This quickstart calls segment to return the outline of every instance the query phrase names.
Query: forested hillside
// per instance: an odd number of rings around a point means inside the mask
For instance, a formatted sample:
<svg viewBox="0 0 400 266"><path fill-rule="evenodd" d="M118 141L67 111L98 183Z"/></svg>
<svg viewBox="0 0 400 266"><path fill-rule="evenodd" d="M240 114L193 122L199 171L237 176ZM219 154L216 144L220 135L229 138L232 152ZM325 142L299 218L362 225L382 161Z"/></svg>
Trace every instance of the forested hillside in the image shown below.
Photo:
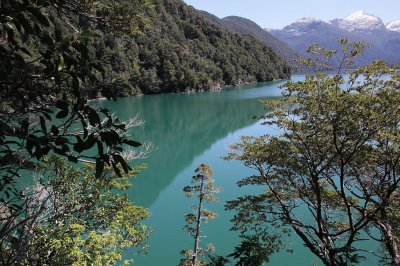
<svg viewBox="0 0 400 266"><path fill-rule="evenodd" d="M204 11L202 11L203 15L209 20L225 28L242 35L250 35L254 37L269 46L280 56L284 58L288 62L292 65L295 64L295 60L301 56L301 53L297 52L291 48L284 42L275 37L254 22L248 19L236 16L230 16L220 19L214 15Z"/></svg>
<svg viewBox="0 0 400 266"><path fill-rule="evenodd" d="M242 36L230 32L206 20L199 11L187 5L182 0L152 0L153 7L148 10L148 26L142 35L132 38L117 38L113 35L106 35L102 38L97 38L91 55L104 64L110 79L118 76L129 83L130 87L122 86L118 94L122 95L142 93L147 94L218 89L227 85L236 85L244 83L288 78L290 74L290 69L283 59L276 55L272 49L261 42L250 36ZM89 95L93 98L97 95Z"/></svg>

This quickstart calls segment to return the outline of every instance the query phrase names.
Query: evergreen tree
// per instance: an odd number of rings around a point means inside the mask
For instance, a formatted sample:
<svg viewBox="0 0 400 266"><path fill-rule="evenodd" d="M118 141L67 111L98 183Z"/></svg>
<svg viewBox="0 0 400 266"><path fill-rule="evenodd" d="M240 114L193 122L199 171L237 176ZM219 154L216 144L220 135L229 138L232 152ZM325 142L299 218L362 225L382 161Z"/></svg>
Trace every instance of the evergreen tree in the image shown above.
<svg viewBox="0 0 400 266"><path fill-rule="evenodd" d="M201 228L203 222L207 222L216 218L218 215L214 212L205 208L204 203L207 202L215 202L219 200L215 195L215 193L219 193L222 189L214 186L214 181L212 178L212 170L207 164L202 164L194 171L198 174L192 177L192 186L186 186L183 190L188 198L195 196L199 199L193 209L194 213L187 214L185 217L187 224L184 229L187 232L194 238L194 246L193 250L184 250L181 252L186 258L181 260L180 265L189 265L193 266L201 265L205 265L205 261L201 261L199 257L203 257L207 253L211 253L214 251L214 247L210 243L206 249L200 246Z"/></svg>

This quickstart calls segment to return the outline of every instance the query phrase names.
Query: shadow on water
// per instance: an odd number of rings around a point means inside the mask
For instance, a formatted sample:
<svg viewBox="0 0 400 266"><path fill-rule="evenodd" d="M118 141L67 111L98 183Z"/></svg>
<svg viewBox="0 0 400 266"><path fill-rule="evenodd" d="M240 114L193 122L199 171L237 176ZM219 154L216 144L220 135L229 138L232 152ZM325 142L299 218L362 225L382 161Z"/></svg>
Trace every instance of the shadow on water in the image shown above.
<svg viewBox="0 0 400 266"><path fill-rule="evenodd" d="M158 148L146 159L142 161L150 166L135 179L133 188L129 193L135 202L148 208L157 200L159 193L169 185L180 172L192 163L194 158L202 153L214 143L228 134L255 122L252 116L263 113L263 105L256 99L263 97L275 97L281 95L278 87L282 82L256 84L255 86L247 86L242 89L229 89L218 92L158 95L138 97L131 97L120 99L116 101L99 101L98 105L109 109L116 113L121 119L127 119L137 114L146 123L139 128L134 128L131 133L138 141L150 140Z"/></svg>

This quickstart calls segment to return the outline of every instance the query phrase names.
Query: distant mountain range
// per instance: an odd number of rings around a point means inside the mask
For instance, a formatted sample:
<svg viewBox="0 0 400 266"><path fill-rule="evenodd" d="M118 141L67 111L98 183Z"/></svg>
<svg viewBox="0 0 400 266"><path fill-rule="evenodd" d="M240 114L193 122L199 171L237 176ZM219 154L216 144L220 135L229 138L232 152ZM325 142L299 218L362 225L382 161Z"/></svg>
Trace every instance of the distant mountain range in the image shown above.
<svg viewBox="0 0 400 266"><path fill-rule="evenodd" d="M287 26L280 30L263 29L254 22L248 19L236 16L229 16L221 19L209 13L202 11L203 16L211 22L241 35L251 35L269 46L279 55L284 58L293 66L296 58L307 56L306 51L311 44L317 43L324 47L341 51L338 40L342 38L347 38L351 41L360 41L370 46L363 54L354 61L356 66L364 65L378 59L382 59L391 64L400 63L400 20L393 21L385 25L379 17L367 13L363 11L357 11L342 19L335 19L327 22L314 18L308 17L302 18ZM336 63L342 59L339 54L336 58Z"/></svg>
<svg viewBox="0 0 400 266"><path fill-rule="evenodd" d="M372 46L365 51L365 54L356 61L359 66L377 59L383 59L390 63L400 63L400 20L394 21L385 25L380 18L362 11L358 11L342 19L335 19L327 22L314 18L302 18L280 30L266 30L274 36L287 44L292 48L300 53L304 53L309 45L313 43L318 43L325 47L333 49L339 49L340 47L337 40L344 37L354 41L360 41Z"/></svg>

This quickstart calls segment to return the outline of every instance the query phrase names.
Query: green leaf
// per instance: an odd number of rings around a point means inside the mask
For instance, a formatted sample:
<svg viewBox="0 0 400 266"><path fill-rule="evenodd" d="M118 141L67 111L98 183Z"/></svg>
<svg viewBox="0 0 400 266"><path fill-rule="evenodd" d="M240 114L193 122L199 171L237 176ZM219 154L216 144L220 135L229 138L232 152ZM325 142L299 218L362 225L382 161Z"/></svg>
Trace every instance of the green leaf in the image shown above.
<svg viewBox="0 0 400 266"><path fill-rule="evenodd" d="M59 134L59 130L56 126L52 125L51 130L52 134L56 136L57 135Z"/></svg>
<svg viewBox="0 0 400 266"><path fill-rule="evenodd" d="M96 126L96 124L100 124L100 117L96 111L92 109L91 109L88 115L90 125L92 126Z"/></svg>
<svg viewBox="0 0 400 266"><path fill-rule="evenodd" d="M8 23L5 23L3 24L6 29L12 31L14 31L14 28L12 24L7 22Z"/></svg>
<svg viewBox="0 0 400 266"><path fill-rule="evenodd" d="M50 23L46 16L42 14L41 10L39 8L31 7L26 8L28 9L36 20L41 24L46 27L50 26Z"/></svg>
<svg viewBox="0 0 400 266"><path fill-rule="evenodd" d="M21 126L21 132L26 133L28 132L29 124L29 120L27 119L23 119L20 124Z"/></svg>
<svg viewBox="0 0 400 266"><path fill-rule="evenodd" d="M6 16L4 17L7 22L12 22L13 20L13 18L9 16Z"/></svg>
<svg viewBox="0 0 400 266"><path fill-rule="evenodd" d="M74 163L77 163L78 161L78 157L74 156L70 156L72 155L68 156L68 160Z"/></svg>
<svg viewBox="0 0 400 266"><path fill-rule="evenodd" d="M57 69L59 71L61 71L63 69L64 65L64 58L62 54L59 54L59 63Z"/></svg>
<svg viewBox="0 0 400 266"><path fill-rule="evenodd" d="M64 137L59 137L55 139L55 143L56 145L60 145L64 143L69 143L69 142L68 138Z"/></svg>
<svg viewBox="0 0 400 266"><path fill-rule="evenodd" d="M122 175L120 170L114 162L112 161L111 163L115 173L118 175L116 176L122 177Z"/></svg>
<svg viewBox="0 0 400 266"><path fill-rule="evenodd" d="M56 118L60 119L65 118L68 114L68 110L65 111L65 110L58 112L56 116Z"/></svg>
<svg viewBox="0 0 400 266"><path fill-rule="evenodd" d="M96 177L100 177L104 170L104 162L101 158L97 158L96 161Z"/></svg>
<svg viewBox="0 0 400 266"><path fill-rule="evenodd" d="M121 155L113 155L113 158L116 163L120 163L122 167L126 174L127 173L131 170L131 169L125 160Z"/></svg>
<svg viewBox="0 0 400 266"><path fill-rule="evenodd" d="M100 156L104 155L104 151L103 144L99 139L97 142L98 150L98 152Z"/></svg>
<svg viewBox="0 0 400 266"><path fill-rule="evenodd" d="M56 107L60 109L65 111L68 110L68 103L65 103L67 102L61 100L57 100L55 104Z"/></svg>
<svg viewBox="0 0 400 266"><path fill-rule="evenodd" d="M43 134L47 134L47 130L45 120L41 115L39 118L40 119L40 123Z"/></svg>
<svg viewBox="0 0 400 266"><path fill-rule="evenodd" d="M84 150L87 150L91 148L95 145L96 141L96 138L95 138L93 133L89 135L87 139L84 143Z"/></svg>
<svg viewBox="0 0 400 266"><path fill-rule="evenodd" d="M73 148L76 152L80 153L85 149L84 147L84 143L80 137L78 136L76 136L77 142L74 146Z"/></svg>
<svg viewBox="0 0 400 266"><path fill-rule="evenodd" d="M136 141L131 140L127 139L126 139L122 142L130 146L134 147L138 147L142 145L142 144Z"/></svg>

